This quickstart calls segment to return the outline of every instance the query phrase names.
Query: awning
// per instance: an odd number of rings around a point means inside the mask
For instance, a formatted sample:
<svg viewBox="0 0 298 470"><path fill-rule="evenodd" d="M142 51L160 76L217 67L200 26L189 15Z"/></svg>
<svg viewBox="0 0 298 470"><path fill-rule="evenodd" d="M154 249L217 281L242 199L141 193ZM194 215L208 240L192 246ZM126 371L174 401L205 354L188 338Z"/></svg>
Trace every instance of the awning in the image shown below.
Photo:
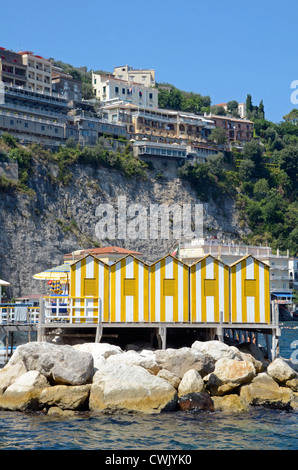
<svg viewBox="0 0 298 470"><path fill-rule="evenodd" d="M293 294L291 293L273 293L271 294L277 297L293 297Z"/></svg>
<svg viewBox="0 0 298 470"><path fill-rule="evenodd" d="M8 286L11 284L8 282L0 279L0 285L3 286Z"/></svg>

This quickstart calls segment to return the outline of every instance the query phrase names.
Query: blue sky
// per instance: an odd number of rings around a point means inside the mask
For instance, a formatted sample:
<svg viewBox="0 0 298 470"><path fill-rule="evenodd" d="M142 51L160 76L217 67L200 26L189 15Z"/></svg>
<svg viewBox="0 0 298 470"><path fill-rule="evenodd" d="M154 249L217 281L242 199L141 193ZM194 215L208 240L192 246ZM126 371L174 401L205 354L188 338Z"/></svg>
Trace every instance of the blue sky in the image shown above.
<svg viewBox="0 0 298 470"><path fill-rule="evenodd" d="M277 122L282 121L282 116L298 105L291 104L291 82L298 79L297 55L298 49L297 32L298 0L251 0L247 2L232 0L165 0L135 1L111 0L110 2L99 0L80 1L76 0L53 0L44 3L36 0L16 1L9 3L3 1L0 10L1 25L0 32L0 46L16 51L29 50L36 54L61 60L76 66L85 66L89 69L113 71L114 66L129 64L135 68L155 68L157 82L168 82L183 90L195 92L210 96L213 105L235 99L240 102L245 101L248 92L252 95L253 104L258 105L263 98L267 119Z"/></svg>

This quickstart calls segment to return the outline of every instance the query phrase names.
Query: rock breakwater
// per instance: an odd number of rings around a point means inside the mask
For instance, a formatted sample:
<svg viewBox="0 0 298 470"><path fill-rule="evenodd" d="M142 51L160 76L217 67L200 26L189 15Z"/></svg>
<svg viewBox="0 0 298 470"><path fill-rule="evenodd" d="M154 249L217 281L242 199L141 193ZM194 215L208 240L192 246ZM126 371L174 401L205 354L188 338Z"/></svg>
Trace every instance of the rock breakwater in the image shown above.
<svg viewBox="0 0 298 470"><path fill-rule="evenodd" d="M85 411L100 412L132 411L152 414L164 411L210 411L248 412L252 406L260 406L285 410L298 410L298 374L293 365L279 357L270 363L263 357L261 349L249 343L238 348L227 345L219 341L195 341L192 346L175 349L158 350L124 351L119 347L105 343L88 343L72 346L41 342L31 342L18 347L8 363L0 372L0 410L23 411L37 411L50 414L72 414Z"/></svg>

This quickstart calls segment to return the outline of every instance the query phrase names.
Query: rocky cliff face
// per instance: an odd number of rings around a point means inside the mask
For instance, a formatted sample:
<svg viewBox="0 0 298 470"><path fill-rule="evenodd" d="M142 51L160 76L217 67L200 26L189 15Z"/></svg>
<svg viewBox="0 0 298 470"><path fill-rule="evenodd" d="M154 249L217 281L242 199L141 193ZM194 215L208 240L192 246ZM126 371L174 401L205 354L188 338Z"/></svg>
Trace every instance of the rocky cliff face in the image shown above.
<svg viewBox="0 0 298 470"><path fill-rule="evenodd" d="M64 254L78 249L99 246L117 245L143 252L146 261L151 262L173 251L181 239L164 239L162 226L158 239L152 240L149 235L146 239L118 239L116 229L116 239L98 239L98 224L101 219L97 208L101 204L109 204L115 211L115 217L123 213L122 209L118 212L119 197L126 197L126 208L138 203L149 212L150 204L175 204L201 204L194 189L187 181L179 179L175 164L163 162L163 173L153 162L153 167L148 173L147 179L127 178L116 170L82 165L76 165L71 168L72 177L67 186L58 181L58 166L51 164L35 159L28 185L33 190L31 195L17 191L0 190L0 278L7 280L11 283L12 296L16 296L46 292L46 283L32 279L34 274L62 263ZM234 239L240 236L240 231L234 201L228 198L216 203L211 199L204 207L204 235L216 235Z"/></svg>

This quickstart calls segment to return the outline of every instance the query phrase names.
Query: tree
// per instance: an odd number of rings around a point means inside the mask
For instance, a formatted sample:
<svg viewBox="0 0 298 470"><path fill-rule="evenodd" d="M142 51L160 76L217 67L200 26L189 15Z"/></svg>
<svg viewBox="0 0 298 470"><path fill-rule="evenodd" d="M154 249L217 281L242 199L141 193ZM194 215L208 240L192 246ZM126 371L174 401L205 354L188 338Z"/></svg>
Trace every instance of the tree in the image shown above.
<svg viewBox="0 0 298 470"><path fill-rule="evenodd" d="M220 115L224 116L226 115L226 111L224 107L223 106L219 106L213 105L215 106L211 106L210 109L211 114L216 115Z"/></svg>
<svg viewBox="0 0 298 470"><path fill-rule="evenodd" d="M215 142L220 145L224 144L226 141L226 133L224 129L222 128L215 128L213 129L212 129L208 137L208 140Z"/></svg>
<svg viewBox="0 0 298 470"><path fill-rule="evenodd" d="M239 176L242 181L249 181L252 177L255 171L255 165L252 160L247 159L243 159L245 160L242 160L239 166Z"/></svg>
<svg viewBox="0 0 298 470"><path fill-rule="evenodd" d="M265 113L263 101L262 99L261 101L258 108L258 118L260 119L264 119L265 117Z"/></svg>
<svg viewBox="0 0 298 470"><path fill-rule="evenodd" d="M228 111L238 111L238 102L235 100L231 100L233 101L229 101L227 104Z"/></svg>
<svg viewBox="0 0 298 470"><path fill-rule="evenodd" d="M94 94L92 85L91 83L83 82L82 83L82 95L83 99L87 100L90 99L94 98Z"/></svg>
<svg viewBox="0 0 298 470"><path fill-rule="evenodd" d="M279 151L279 159L280 169L285 171L288 176L293 184L293 188L297 190L298 184L298 148L295 146L289 146Z"/></svg>
<svg viewBox="0 0 298 470"><path fill-rule="evenodd" d="M298 120L298 109L296 108L292 109L287 115L283 116L283 118L285 121L289 121L295 124Z"/></svg>
<svg viewBox="0 0 298 470"><path fill-rule="evenodd" d="M254 198L259 201L264 198L265 198L269 191L269 186L268 182L265 178L261 178L263 179L260 179L255 183L253 191Z"/></svg>
<svg viewBox="0 0 298 470"><path fill-rule="evenodd" d="M254 175L252 176L260 177L260 172L262 172L263 168L263 161L262 159L263 151L261 146L257 141L253 140L251 141L246 143L243 150L243 158L251 160L254 163L255 167Z"/></svg>
<svg viewBox="0 0 298 470"><path fill-rule="evenodd" d="M246 100L246 112L248 116L249 114L250 112L251 114L252 108L252 96L249 94L248 93Z"/></svg>
<svg viewBox="0 0 298 470"><path fill-rule="evenodd" d="M229 113L233 115L235 117L239 117L238 108L238 102L236 100L232 100L227 103L227 108Z"/></svg>

